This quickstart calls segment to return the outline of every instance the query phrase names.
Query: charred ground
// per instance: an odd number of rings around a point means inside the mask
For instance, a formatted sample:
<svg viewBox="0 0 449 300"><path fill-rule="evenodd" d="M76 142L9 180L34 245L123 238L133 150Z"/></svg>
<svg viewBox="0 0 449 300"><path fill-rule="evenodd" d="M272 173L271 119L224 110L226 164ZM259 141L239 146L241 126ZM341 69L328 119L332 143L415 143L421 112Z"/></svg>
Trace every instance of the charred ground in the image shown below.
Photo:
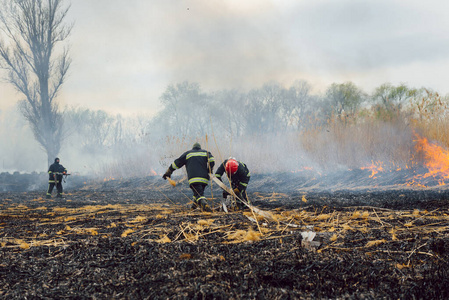
<svg viewBox="0 0 449 300"><path fill-rule="evenodd" d="M1 201L0 229L1 281L0 295L5 298L107 298L151 299L170 298L260 299L317 298L425 298L442 299L448 297L449 271L449 193L444 187L416 188L407 185L407 179L389 178L372 179L364 172L322 177L297 174L254 175L250 184L250 198L255 206L264 211L264 216L250 211L205 213L188 210L191 193L183 177L174 178L179 184L174 188L158 177L128 180L113 180L95 183L81 179L67 183L65 199L44 199L44 190L0 193ZM215 187L206 191L212 206L219 207L221 191ZM310 233L317 235L310 241Z"/></svg>

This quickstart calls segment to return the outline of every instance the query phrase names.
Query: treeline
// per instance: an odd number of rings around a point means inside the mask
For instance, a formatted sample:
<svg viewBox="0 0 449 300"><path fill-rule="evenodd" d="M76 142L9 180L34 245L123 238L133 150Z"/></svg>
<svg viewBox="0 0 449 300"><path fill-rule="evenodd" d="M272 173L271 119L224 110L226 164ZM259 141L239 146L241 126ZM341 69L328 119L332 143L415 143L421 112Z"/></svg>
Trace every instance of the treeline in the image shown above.
<svg viewBox="0 0 449 300"><path fill-rule="evenodd" d="M168 86L160 98L162 108L157 115L152 117L143 115L128 117L80 107L66 107L63 114L64 132L60 157L70 170L107 178L154 174L163 171L172 160L190 147L194 141L199 141L212 152L219 160L231 155L246 161L254 171L264 172L269 169L275 171L295 170L312 166L317 170L336 168L358 168L379 160L402 166L408 165L415 154L413 148L414 131L445 146L449 146L447 97L442 97L429 89L409 87L403 84L399 85L383 84L369 94L351 82L330 85L322 94L313 93L311 85L305 81L298 81L288 87L272 81L258 88L248 91L232 90L204 91L198 83L185 82ZM35 168L36 162L42 162L44 154L31 149L38 148L24 122L19 122L4 115L3 140L12 140L10 149L4 149L3 157L8 157L2 163L5 170L13 170L17 167L39 171L48 167L41 164Z"/></svg>
<svg viewBox="0 0 449 300"><path fill-rule="evenodd" d="M298 81L288 88L274 82L265 84L262 87L245 92L234 90L227 90L204 92L198 83L185 82L169 86L160 98L163 108L154 118L139 116L133 119L124 118L120 115L110 115L103 111L95 111L85 108L66 108L64 120L66 136L80 136L83 149L90 152L97 152L109 147L165 137L200 137L206 135L237 137L271 133L280 134L287 132L298 132L319 126L326 126L330 120L342 120L372 118L387 121L412 113L420 114L419 118L423 119L423 113L435 110L440 103L447 103L447 98L442 98L430 90L410 88L405 85L384 84L374 90L373 94L368 94L351 82L339 84L333 83L322 95L312 94L311 85L305 81Z"/></svg>

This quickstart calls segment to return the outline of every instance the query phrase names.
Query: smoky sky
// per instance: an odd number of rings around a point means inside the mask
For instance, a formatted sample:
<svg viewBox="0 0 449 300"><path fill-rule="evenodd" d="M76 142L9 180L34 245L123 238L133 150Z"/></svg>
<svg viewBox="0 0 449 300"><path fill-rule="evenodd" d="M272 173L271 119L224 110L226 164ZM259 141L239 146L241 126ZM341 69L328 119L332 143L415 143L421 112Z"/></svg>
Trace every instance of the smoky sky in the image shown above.
<svg viewBox="0 0 449 300"><path fill-rule="evenodd" d="M445 1L361 1L353 0L281 1L259 0L255 1L219 0L166 1L122 0L72 0L67 21L75 24L68 42L73 63L59 99L63 105L77 105L114 112L146 112L153 114L160 109L159 98L168 85L186 81L199 83L204 90L257 88L270 81L276 81L287 86L297 80L308 80L317 91L321 91L331 84L351 81L369 93L374 88L386 82L394 84L404 83L416 88L427 87L444 94L449 92L444 78L449 62L449 4ZM17 95L11 92L5 95L17 99ZM1 82L4 91L12 88Z"/></svg>
<svg viewBox="0 0 449 300"><path fill-rule="evenodd" d="M430 2L426 5L417 6L415 2L383 1L318 1L318 4L313 4L291 12L289 18L294 21L291 32L292 38L299 37L297 41L306 43L311 42L325 60L328 69L337 71L343 67L360 72L368 72L377 68L388 66L397 66L418 61L432 61L447 58L447 48L449 44L447 24L449 25L445 18L444 6L440 7L443 2Z"/></svg>

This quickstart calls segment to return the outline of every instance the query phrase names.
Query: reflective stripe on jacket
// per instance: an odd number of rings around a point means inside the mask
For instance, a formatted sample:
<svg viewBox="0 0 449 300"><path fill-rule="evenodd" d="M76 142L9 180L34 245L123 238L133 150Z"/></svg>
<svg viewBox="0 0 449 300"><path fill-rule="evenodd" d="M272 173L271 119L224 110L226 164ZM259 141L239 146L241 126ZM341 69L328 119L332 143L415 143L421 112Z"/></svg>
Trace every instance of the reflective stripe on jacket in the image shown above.
<svg viewBox="0 0 449 300"><path fill-rule="evenodd" d="M169 168L173 171L185 166L188 176L189 184L197 183L201 183L208 184L209 180L209 172L212 172L215 162L214 158L210 152L199 148L194 148L184 153L171 164Z"/></svg>

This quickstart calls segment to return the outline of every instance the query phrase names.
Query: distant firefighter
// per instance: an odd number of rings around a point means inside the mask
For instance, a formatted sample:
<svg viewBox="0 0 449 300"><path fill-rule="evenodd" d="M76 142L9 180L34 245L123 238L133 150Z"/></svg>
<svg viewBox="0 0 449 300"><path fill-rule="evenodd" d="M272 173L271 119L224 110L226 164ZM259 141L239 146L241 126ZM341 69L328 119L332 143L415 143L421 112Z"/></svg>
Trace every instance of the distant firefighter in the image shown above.
<svg viewBox="0 0 449 300"><path fill-rule="evenodd" d="M204 196L204 191L209 182L209 173L213 173L214 162L215 164L214 158L210 152L202 149L199 143L195 143L192 148L184 153L171 164L163 176L163 179L171 178L172 173L185 165L188 177L189 185L193 192L193 202L192 209L199 208L204 211L211 211L211 210L207 203L207 200Z"/></svg>
<svg viewBox="0 0 449 300"><path fill-rule="evenodd" d="M59 198L63 198L63 190L62 183L63 175L67 175L67 170L60 163L60 162L59 158L55 158L54 164L50 165L48 172L49 176L49 184L46 196L47 199L50 198L54 187L55 187L56 184L57 192L57 197Z"/></svg>
<svg viewBox="0 0 449 300"><path fill-rule="evenodd" d="M218 179L222 180L222 177L225 172L237 197L249 202L246 191L251 175L249 170L245 164L236 160L236 159L231 157L231 158L225 160L218 168L215 175ZM236 204L238 209L242 209L246 206L238 199L236 199ZM225 190L223 193L223 198L227 198L228 194Z"/></svg>

